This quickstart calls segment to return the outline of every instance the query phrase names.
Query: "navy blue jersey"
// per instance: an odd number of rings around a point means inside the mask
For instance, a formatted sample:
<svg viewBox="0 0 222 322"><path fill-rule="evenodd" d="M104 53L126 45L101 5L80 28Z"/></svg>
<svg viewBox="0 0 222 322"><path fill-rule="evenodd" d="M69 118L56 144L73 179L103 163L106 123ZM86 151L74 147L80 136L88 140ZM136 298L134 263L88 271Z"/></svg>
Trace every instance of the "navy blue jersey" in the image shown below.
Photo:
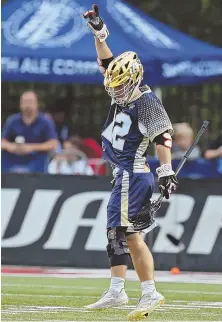
<svg viewBox="0 0 222 322"><path fill-rule="evenodd" d="M103 158L111 163L114 167L131 172L141 172L145 171L147 149L156 136L168 130L172 133L172 125L162 104L160 101L147 85L140 89L143 93L138 99L130 103L125 108L118 106L114 101L111 105L108 116L103 129L102 136Z"/></svg>

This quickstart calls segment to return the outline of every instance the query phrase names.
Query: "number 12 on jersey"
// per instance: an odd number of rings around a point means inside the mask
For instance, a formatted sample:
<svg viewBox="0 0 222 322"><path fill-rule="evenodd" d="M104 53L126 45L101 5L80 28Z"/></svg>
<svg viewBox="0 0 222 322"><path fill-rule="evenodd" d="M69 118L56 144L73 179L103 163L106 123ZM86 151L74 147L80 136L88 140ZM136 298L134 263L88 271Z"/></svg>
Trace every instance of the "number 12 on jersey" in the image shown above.
<svg viewBox="0 0 222 322"><path fill-rule="evenodd" d="M103 131L102 136L106 138L109 142L110 141L113 147L114 148L118 150L123 151L125 140L123 137L128 134L132 123L130 116L122 112L118 114L117 113L115 120Z"/></svg>

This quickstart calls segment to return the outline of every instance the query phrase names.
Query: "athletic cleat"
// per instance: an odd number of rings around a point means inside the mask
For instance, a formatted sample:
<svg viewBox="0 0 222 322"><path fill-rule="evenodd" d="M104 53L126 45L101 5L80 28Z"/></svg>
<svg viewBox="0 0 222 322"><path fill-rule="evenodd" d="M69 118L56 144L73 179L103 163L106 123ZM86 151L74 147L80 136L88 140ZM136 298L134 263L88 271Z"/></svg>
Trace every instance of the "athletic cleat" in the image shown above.
<svg viewBox="0 0 222 322"><path fill-rule="evenodd" d="M144 319L146 317L158 307L163 304L164 304L164 297L159 293L155 291L153 293L149 294L144 294L140 299L135 310L134 310L127 316L128 320L132 321L136 321Z"/></svg>
<svg viewBox="0 0 222 322"><path fill-rule="evenodd" d="M109 290L103 293L102 297L96 302L92 304L85 306L84 307L88 309L104 309L119 306L123 305L128 304L128 297L124 289L122 289L121 292L116 292L112 290Z"/></svg>

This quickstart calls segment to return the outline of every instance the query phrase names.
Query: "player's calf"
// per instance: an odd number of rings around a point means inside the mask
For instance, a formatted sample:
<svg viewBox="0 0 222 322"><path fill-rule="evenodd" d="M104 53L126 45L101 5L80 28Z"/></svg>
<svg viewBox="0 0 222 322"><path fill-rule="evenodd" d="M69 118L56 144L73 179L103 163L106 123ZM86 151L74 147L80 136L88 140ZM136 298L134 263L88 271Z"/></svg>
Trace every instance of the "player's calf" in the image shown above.
<svg viewBox="0 0 222 322"><path fill-rule="evenodd" d="M120 292L124 287L126 271L128 266L129 254L129 250L126 238L126 227L115 227L107 229L107 236L108 240L107 251L110 261L111 271L111 278L110 289L114 290L115 292L119 291Z"/></svg>
<svg viewBox="0 0 222 322"><path fill-rule="evenodd" d="M111 278L110 287L108 291L104 292L101 298L96 302L85 307L91 309L104 309L124 305L128 303L128 297L124 289L125 277L126 272L128 264L129 256L129 250L126 238L126 228L122 227L114 227L107 230L108 245L107 246L107 252L110 259L111 273L112 277Z"/></svg>

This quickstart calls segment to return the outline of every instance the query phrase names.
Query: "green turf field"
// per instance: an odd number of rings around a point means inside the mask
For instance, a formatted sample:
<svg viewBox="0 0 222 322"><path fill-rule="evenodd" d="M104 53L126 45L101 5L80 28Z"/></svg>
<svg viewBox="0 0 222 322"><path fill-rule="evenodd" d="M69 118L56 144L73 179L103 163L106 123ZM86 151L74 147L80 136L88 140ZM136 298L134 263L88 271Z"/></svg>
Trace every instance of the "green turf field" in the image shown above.
<svg viewBox="0 0 222 322"><path fill-rule="evenodd" d="M126 282L126 288L130 301L127 307L117 308L94 312L84 309L84 305L94 302L109 285L109 279L75 279L43 277L2 277L2 321L127 321L126 317L135 305L140 295L140 286L139 282ZM166 300L165 305L161 307L145 320L152 321L222 321L222 285L171 283L157 283L158 290L165 296Z"/></svg>

